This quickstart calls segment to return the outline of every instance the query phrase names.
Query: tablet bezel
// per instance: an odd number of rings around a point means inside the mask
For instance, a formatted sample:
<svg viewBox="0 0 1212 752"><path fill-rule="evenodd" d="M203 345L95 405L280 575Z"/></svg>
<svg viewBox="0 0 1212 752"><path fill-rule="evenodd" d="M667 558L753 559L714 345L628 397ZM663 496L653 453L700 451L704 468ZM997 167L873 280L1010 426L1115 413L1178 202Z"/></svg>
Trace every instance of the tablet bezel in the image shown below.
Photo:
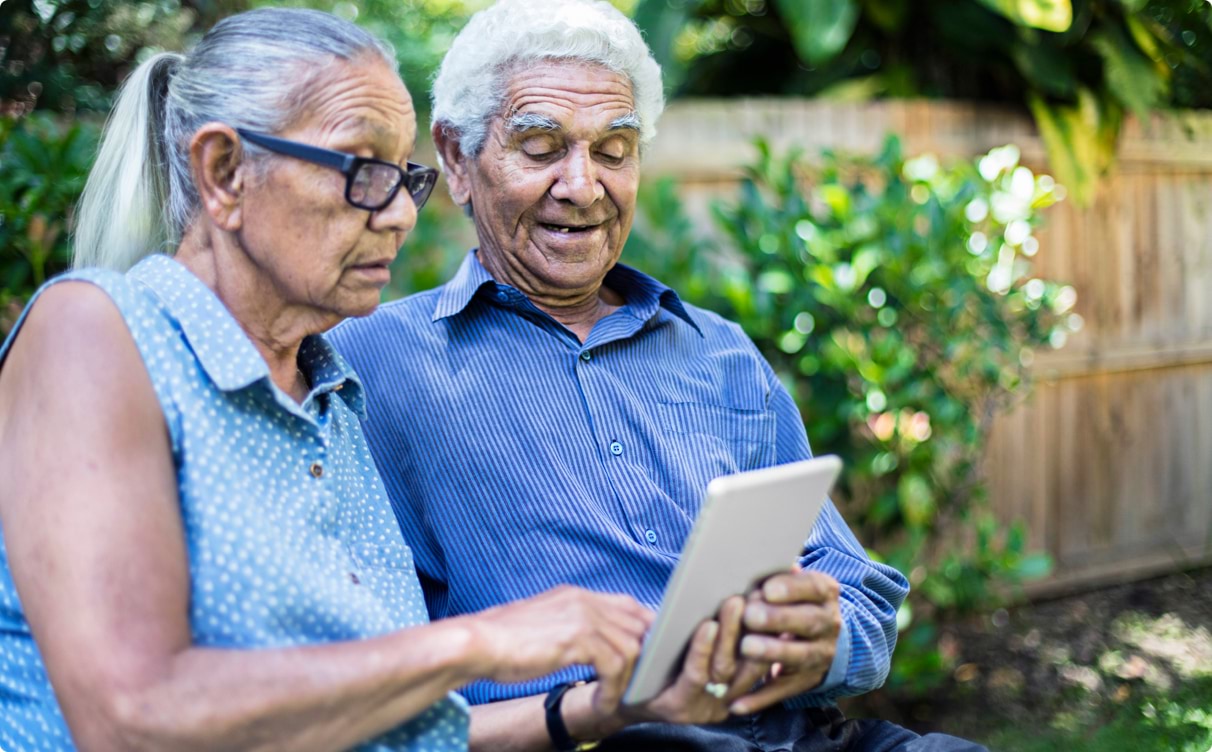
<svg viewBox="0 0 1212 752"><path fill-rule="evenodd" d="M623 701L629 705L641 704L656 696L676 678L690 637L702 621L714 615L727 596L743 594L769 575L792 569L843 465L837 456L827 456L715 478L708 486L700 512L665 591L656 621L652 626Z"/></svg>

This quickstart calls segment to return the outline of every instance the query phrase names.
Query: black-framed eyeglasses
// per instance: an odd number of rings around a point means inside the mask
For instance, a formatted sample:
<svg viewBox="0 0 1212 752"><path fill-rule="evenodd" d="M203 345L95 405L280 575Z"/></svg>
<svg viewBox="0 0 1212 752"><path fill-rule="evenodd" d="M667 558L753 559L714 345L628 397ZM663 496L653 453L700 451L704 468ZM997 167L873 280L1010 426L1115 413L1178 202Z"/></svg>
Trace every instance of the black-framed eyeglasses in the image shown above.
<svg viewBox="0 0 1212 752"><path fill-rule="evenodd" d="M338 170L346 177L345 198L350 205L369 211L379 211L390 204L402 185L406 187L418 212L423 207L430 195L437 179L438 172L433 168L407 161L407 170L389 162L322 148L243 129L236 129L239 135L251 143L278 154L299 159Z"/></svg>

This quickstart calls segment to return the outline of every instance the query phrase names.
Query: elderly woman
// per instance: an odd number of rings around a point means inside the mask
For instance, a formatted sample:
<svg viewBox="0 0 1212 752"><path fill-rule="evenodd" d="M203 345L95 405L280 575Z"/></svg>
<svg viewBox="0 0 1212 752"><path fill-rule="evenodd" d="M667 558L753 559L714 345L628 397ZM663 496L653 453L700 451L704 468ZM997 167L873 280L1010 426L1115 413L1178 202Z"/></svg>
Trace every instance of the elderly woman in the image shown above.
<svg viewBox="0 0 1212 752"><path fill-rule="evenodd" d="M366 33L325 13L262 9L219 23L189 55L160 54L138 67L118 99L82 203L76 248L78 268L40 290L0 353L0 749L312 749L441 750L466 748L467 705L451 691L476 678L518 682L573 664L593 664L602 680L596 699L607 712L616 705L651 616L629 598L565 588L520 603L429 624L409 548L402 539L357 421L367 402L360 383L319 333L376 307L391 263L434 184L434 171L408 162L416 138L412 103L387 51Z"/></svg>

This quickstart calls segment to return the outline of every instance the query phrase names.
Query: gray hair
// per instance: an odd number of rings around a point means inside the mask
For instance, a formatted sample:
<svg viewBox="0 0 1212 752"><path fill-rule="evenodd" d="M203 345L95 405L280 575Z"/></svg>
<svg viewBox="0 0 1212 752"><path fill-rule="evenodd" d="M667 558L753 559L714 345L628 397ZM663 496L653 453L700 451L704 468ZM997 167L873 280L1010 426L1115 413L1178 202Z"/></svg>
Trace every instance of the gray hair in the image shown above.
<svg viewBox="0 0 1212 752"><path fill-rule="evenodd" d="M150 253L173 250L196 214L200 200L191 173L189 146L192 135L205 123L217 121L238 128L274 133L283 130L300 115L316 76L336 60L351 61L369 54L383 60L392 70L397 69L393 51L369 33L330 14L312 10L267 8L234 15L216 24L189 54L160 53L143 62L126 80L108 120L80 202L73 246L73 266L97 266L125 270Z"/></svg>
<svg viewBox="0 0 1212 752"><path fill-rule="evenodd" d="M479 155L493 117L501 114L507 76L519 65L544 60L566 60L599 65L629 78L635 100L642 144L648 143L656 133L655 124L665 106L660 69L634 23L607 2L587 0L503 0L474 15L456 37L443 61L432 90L432 123L459 139L461 154L470 157Z"/></svg>

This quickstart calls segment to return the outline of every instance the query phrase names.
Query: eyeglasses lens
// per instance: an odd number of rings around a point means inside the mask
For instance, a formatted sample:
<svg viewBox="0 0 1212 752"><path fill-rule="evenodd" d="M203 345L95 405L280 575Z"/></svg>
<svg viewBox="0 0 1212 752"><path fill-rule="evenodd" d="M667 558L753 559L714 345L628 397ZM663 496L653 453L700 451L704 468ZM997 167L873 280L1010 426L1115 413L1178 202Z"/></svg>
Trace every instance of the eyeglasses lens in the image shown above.
<svg viewBox="0 0 1212 752"><path fill-rule="evenodd" d="M402 177L401 171L393 166L373 163L365 163L357 170L349 187L349 198L355 204L366 209L378 209L390 202Z"/></svg>
<svg viewBox="0 0 1212 752"><path fill-rule="evenodd" d="M414 169L410 167L410 171L407 176L408 184L408 189L418 211L423 207L430 195L436 182L436 172L427 168Z"/></svg>
<svg viewBox="0 0 1212 752"><path fill-rule="evenodd" d="M380 210L391 202L402 179L418 211L422 208L431 193L436 181L436 174L431 169L411 166L407 173L393 165L374 163L365 163L355 173L349 189L350 200L359 207L371 210Z"/></svg>

